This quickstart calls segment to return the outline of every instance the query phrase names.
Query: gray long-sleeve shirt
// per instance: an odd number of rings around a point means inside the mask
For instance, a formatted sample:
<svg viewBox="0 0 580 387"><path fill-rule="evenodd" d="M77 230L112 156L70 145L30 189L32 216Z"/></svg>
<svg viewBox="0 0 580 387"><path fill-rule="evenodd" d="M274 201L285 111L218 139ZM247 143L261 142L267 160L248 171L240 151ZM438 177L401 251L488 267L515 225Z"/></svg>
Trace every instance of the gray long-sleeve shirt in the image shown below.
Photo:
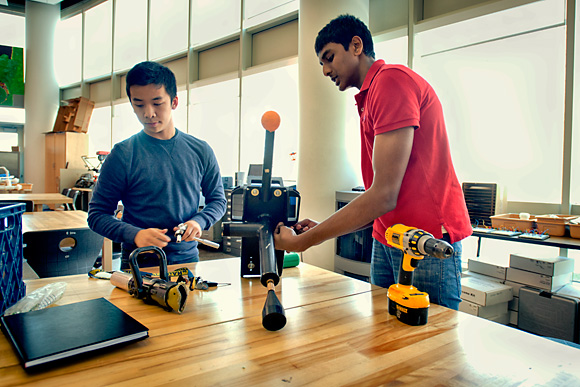
<svg viewBox="0 0 580 387"><path fill-rule="evenodd" d="M116 242L121 242L124 249L131 250L135 249L134 238L140 230L148 228L168 229L167 235L173 239L164 249L169 263L179 263L198 259L197 242L186 242L176 243L173 228L184 221L196 220L206 231L225 214L226 202L218 163L212 149L206 142L184 133L176 129L176 134L170 140L159 140L148 135L143 131L115 145L103 164L89 207L88 222L92 230ZM123 216L121 221L112 217L120 200L123 205ZM205 207L199 212L201 193L205 199Z"/></svg>

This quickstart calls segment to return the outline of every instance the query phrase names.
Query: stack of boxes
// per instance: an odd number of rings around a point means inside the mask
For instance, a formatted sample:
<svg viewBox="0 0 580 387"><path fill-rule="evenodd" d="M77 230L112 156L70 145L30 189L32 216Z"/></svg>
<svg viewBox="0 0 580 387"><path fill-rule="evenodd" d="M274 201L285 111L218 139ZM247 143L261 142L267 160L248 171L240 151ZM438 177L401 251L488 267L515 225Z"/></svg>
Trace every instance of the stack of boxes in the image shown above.
<svg viewBox="0 0 580 387"><path fill-rule="evenodd" d="M513 298L512 288L504 284L506 277L507 269L507 265L500 261L487 258L483 258L478 260L468 259L468 271L463 273L461 281L462 289L461 297L462 301L459 306L459 311L467 313L503 324L508 324L509 320L508 304Z"/></svg>
<svg viewBox="0 0 580 387"><path fill-rule="evenodd" d="M72 132L87 133L89 123L95 104L94 102L82 97L66 100L67 105L59 107L57 117L53 128L53 132L65 132L69 131Z"/></svg>
<svg viewBox="0 0 580 387"><path fill-rule="evenodd" d="M517 316L517 325L520 329L544 336L553 337L570 341L578 342L578 300L569 296L557 294L563 287L571 283L574 269L574 260L570 258L557 256L553 257L534 257L518 254L511 254L506 280L507 285L513 286L515 295L517 287L517 308L514 312Z"/></svg>
<svg viewBox="0 0 580 387"><path fill-rule="evenodd" d="M574 268L574 260L566 257L533 257L520 254L511 254L508 263L500 259L481 258L468 260L468 270L462 274L462 301L458 310L502 323L506 323L536 334L578 342L580 334L580 325L578 315L578 298L580 290L571 285ZM509 289L510 297L507 301L506 288Z"/></svg>

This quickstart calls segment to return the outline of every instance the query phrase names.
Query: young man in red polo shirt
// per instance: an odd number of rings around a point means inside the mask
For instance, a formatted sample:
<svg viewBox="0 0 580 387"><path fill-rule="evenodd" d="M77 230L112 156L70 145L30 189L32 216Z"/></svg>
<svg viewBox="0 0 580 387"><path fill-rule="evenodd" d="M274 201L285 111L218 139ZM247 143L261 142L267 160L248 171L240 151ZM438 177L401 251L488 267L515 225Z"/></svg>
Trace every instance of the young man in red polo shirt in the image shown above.
<svg viewBox="0 0 580 387"><path fill-rule="evenodd" d="M371 265L371 283L387 288L397 282L403 253L398 249L388 246L385 236L386 228L398 223L428 231L436 238L448 241L455 249L454 257L445 260L425 256L414 273L414 286L429 294L431 302L457 309L460 301L461 240L471 234L470 222L462 191L452 163L441 103L431 86L415 72L402 65L388 65L382 60L375 60L371 34L364 23L351 15L342 15L333 20L320 31L316 40L315 47L324 74L342 91L350 87L357 87L360 91L355 97L360 117L361 149L361 167L366 192L321 223L306 218L291 228L280 226L275 237L276 248L291 251L301 251L329 239L346 234L373 224L373 251Z"/></svg>

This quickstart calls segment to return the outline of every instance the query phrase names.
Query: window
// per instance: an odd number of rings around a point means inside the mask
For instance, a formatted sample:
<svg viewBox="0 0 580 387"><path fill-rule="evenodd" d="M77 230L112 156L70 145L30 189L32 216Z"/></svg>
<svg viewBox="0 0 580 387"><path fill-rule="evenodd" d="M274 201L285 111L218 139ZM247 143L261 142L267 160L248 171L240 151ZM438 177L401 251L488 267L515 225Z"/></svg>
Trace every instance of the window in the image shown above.
<svg viewBox="0 0 580 387"><path fill-rule="evenodd" d="M0 128L0 152L11 152L13 146L16 147L18 146L18 133L14 132L6 132L2 131L2 128Z"/></svg>
<svg viewBox="0 0 580 387"><path fill-rule="evenodd" d="M415 69L434 87L442 102L456 170L460 181L495 182L507 188L508 201L561 203L564 102L565 30L563 24L563 1L545 1L420 33L417 37L418 51L415 56ZM496 36L499 32L510 35Z"/></svg>
<svg viewBox="0 0 580 387"><path fill-rule="evenodd" d="M407 65L408 53L407 55L408 47L408 39L406 35L402 37L396 38L380 42L374 44L375 58L378 59L384 59L386 63L395 64L400 64Z"/></svg>
<svg viewBox="0 0 580 387"><path fill-rule="evenodd" d="M186 50L188 46L188 17L189 13L188 0L151 0L150 25L150 59L157 59L165 57Z"/></svg>
<svg viewBox="0 0 580 387"><path fill-rule="evenodd" d="M110 74L112 67L112 1L107 1L92 8L85 12L84 57L84 71L83 75L84 79L89 79Z"/></svg>
<svg viewBox="0 0 580 387"><path fill-rule="evenodd" d="M111 134L111 106L97 107L93 111L90 119L88 132L89 134L89 156L95 156L97 151L109 151L112 149Z"/></svg>
<svg viewBox="0 0 580 387"><path fill-rule="evenodd" d="M54 59L55 65L55 74L58 83L61 87L81 82L82 24L82 15L78 15L65 20L57 22L55 37Z"/></svg>
<svg viewBox="0 0 580 387"><path fill-rule="evenodd" d="M299 6L299 1L295 0L246 0L244 3L244 28L249 28L274 19L280 17L287 15L298 10Z"/></svg>
<svg viewBox="0 0 580 387"><path fill-rule="evenodd" d="M196 87L191 90L191 100L189 133L207 142L212 148L220 165L221 175L233 177L238 170L239 140L239 79L233 79L205 86Z"/></svg>
<svg viewBox="0 0 580 387"><path fill-rule="evenodd" d="M177 95L178 99L178 105L176 109L172 111L172 115L174 123L174 126L183 132L187 132L187 90L181 90L183 91L178 91Z"/></svg>
<svg viewBox="0 0 580 387"><path fill-rule="evenodd" d="M4 107L0 107L0 122L23 124L25 123L25 109L15 108Z"/></svg>
<svg viewBox="0 0 580 387"><path fill-rule="evenodd" d="M194 46L204 43L214 41L218 39L240 31L241 3L239 0L224 0L218 1L192 0L192 7L191 45Z"/></svg>
<svg viewBox="0 0 580 387"><path fill-rule="evenodd" d="M284 178L284 182L295 182L297 178L297 159L299 127L298 100L298 65L290 65L284 67L244 77L242 85L242 108L240 169L245 172L249 164L262 164L264 151L265 131L261 124L261 117L266 111L274 110L281 116L281 124L275 135L272 176Z"/></svg>
<svg viewBox="0 0 580 387"><path fill-rule="evenodd" d="M112 135L112 143L113 145L126 139L139 132L143 127L136 116L130 103L128 102L113 106Z"/></svg>
<svg viewBox="0 0 580 387"><path fill-rule="evenodd" d="M140 62L146 60L147 46L147 0L124 0L115 2L115 34L114 57L114 71L128 69Z"/></svg>
<svg viewBox="0 0 580 387"><path fill-rule="evenodd" d="M25 17L15 15L0 13L0 45L10 46L15 47L25 47Z"/></svg>

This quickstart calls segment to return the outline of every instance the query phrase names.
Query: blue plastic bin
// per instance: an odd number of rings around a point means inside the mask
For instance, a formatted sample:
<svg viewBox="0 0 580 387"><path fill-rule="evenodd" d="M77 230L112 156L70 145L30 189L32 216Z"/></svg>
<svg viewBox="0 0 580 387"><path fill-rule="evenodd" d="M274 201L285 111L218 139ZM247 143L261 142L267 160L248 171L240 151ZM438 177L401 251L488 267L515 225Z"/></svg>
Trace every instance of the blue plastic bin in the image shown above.
<svg viewBox="0 0 580 387"><path fill-rule="evenodd" d="M22 215L25 211L25 205L20 203L9 205L0 205L0 316L9 307L25 296L26 290L26 286L22 279L23 275L23 246L22 223Z"/></svg>

